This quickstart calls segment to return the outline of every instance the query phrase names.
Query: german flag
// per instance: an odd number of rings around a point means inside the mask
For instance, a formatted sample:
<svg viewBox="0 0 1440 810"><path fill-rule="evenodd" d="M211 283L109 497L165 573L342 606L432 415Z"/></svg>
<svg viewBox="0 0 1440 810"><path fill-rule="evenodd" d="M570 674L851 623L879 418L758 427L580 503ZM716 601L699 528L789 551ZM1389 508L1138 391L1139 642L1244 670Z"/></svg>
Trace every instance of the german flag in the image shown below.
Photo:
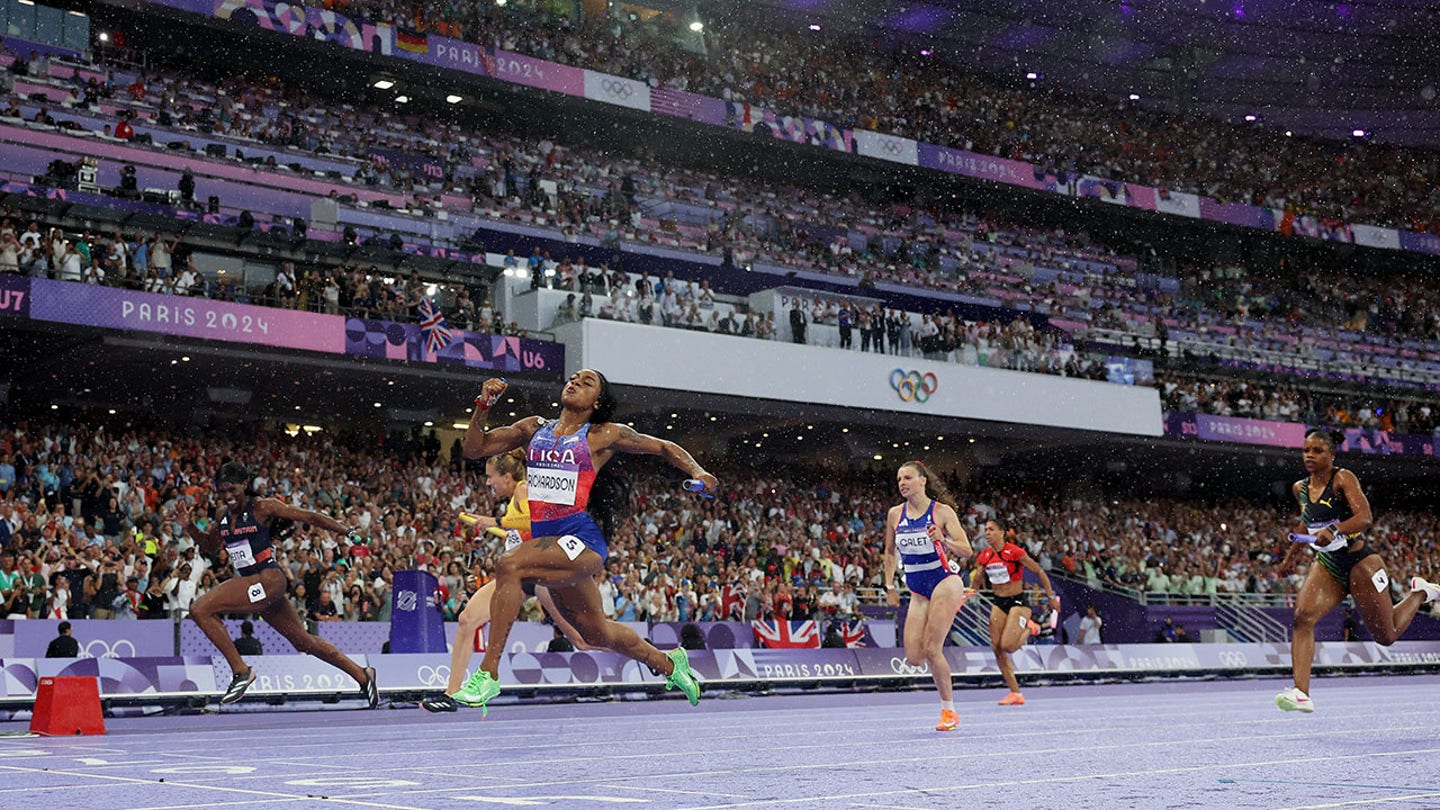
<svg viewBox="0 0 1440 810"><path fill-rule="evenodd" d="M396 42L398 47L403 50L415 53L428 53L428 36L423 33L401 28L396 30Z"/></svg>

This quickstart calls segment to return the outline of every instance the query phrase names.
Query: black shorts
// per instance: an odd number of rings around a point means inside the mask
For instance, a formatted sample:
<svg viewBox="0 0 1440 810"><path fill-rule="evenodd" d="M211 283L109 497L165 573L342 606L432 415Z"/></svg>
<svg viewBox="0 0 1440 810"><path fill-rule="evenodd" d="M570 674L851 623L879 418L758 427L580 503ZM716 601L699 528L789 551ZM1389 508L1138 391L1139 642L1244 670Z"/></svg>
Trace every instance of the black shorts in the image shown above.
<svg viewBox="0 0 1440 810"><path fill-rule="evenodd" d="M1350 585L1350 575L1352 570L1360 561L1369 556L1379 553L1367 545L1354 551L1348 549L1334 552L1317 552L1317 560L1348 592Z"/></svg>
<svg viewBox="0 0 1440 810"><path fill-rule="evenodd" d="M996 596L992 598L993 605L1007 615L1012 608L1030 608L1026 595L1023 592L1013 596Z"/></svg>

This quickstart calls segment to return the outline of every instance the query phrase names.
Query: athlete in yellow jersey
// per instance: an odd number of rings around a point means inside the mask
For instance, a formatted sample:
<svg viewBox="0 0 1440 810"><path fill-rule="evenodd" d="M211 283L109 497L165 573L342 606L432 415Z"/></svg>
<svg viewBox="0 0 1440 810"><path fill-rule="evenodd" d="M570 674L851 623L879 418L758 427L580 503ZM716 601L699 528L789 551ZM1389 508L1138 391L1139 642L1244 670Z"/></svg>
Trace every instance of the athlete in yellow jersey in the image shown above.
<svg viewBox="0 0 1440 810"><path fill-rule="evenodd" d="M503 536L506 552L531 539L531 526L526 475L525 450L521 448L489 458L486 463L487 486L495 497L509 499L499 520L488 516L466 516L466 520L482 531ZM496 583L492 580L481 587L472 595L458 618L459 626L452 648L450 671L445 694L422 701L421 705L430 712L455 712L459 705L450 697L459 690L464 682L473 652L477 632L489 622L491 613L491 599ZM547 590L542 586L535 588L535 592L547 614L578 650L593 649L583 643L579 633L561 616Z"/></svg>

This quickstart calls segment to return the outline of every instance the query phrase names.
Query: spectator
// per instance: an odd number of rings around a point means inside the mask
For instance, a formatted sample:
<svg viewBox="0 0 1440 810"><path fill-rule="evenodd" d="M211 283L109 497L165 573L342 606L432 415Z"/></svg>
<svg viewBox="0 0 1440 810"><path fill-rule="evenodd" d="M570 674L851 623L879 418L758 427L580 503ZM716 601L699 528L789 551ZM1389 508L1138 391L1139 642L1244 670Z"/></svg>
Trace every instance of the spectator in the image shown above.
<svg viewBox="0 0 1440 810"><path fill-rule="evenodd" d="M251 620L247 619L242 621L240 628L240 636L234 639L237 651L243 656L257 656L263 654L262 644L254 634L254 626Z"/></svg>
<svg viewBox="0 0 1440 810"><path fill-rule="evenodd" d="M74 658L79 657L80 647L77 640L72 637L72 624L68 621L61 621L58 626L58 636L48 644L45 658Z"/></svg>
<svg viewBox="0 0 1440 810"><path fill-rule="evenodd" d="M1087 645L1102 644L1102 630L1103 622L1095 607L1092 605L1087 607L1084 617L1080 620L1078 644Z"/></svg>

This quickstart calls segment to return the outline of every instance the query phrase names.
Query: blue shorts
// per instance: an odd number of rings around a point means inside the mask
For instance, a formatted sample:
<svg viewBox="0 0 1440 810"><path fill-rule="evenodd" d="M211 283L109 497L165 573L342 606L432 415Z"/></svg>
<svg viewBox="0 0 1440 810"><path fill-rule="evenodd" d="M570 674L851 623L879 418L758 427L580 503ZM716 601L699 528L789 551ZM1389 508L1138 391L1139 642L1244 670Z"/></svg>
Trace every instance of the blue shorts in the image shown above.
<svg viewBox="0 0 1440 810"><path fill-rule="evenodd" d="M533 522L531 528L531 538L575 536L588 548L596 552L604 562L608 557L608 547L607 542L600 528L588 513L582 512L554 520Z"/></svg>
<svg viewBox="0 0 1440 810"><path fill-rule="evenodd" d="M945 565L933 569L917 572L907 572L905 576L906 583L911 592L930 599L936 587L946 578L959 575L952 572Z"/></svg>

